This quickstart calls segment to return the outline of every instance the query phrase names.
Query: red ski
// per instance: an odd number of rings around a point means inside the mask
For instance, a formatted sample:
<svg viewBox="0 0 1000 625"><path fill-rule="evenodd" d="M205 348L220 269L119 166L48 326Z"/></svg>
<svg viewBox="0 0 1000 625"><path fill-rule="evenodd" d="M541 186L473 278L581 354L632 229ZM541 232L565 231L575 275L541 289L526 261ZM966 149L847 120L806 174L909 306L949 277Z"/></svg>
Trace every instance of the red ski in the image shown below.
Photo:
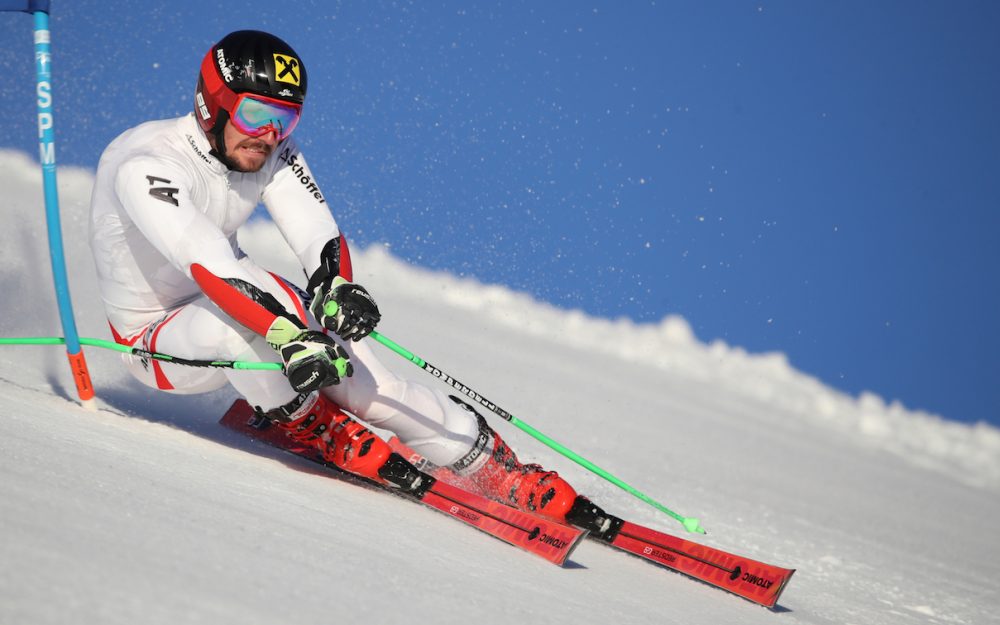
<svg viewBox="0 0 1000 625"><path fill-rule="evenodd" d="M689 541L625 521L612 537L594 537L613 546L728 591L748 600L770 608L774 607L795 570L775 566L732 554L706 545Z"/></svg>
<svg viewBox="0 0 1000 625"><path fill-rule="evenodd" d="M490 500L439 480L425 473L420 476L424 485L414 493L407 493L346 473L323 461L315 449L298 444L277 427L270 427L270 422L255 415L251 407L244 400L236 400L219 422L225 427L335 470L337 475L347 477L418 501L519 548L561 566L586 534L584 531L529 512L524 512Z"/></svg>
<svg viewBox="0 0 1000 625"><path fill-rule="evenodd" d="M771 608L775 606L781 593L795 571L746 558L698 543L686 540L608 515L606 527L602 532L592 531L589 537L725 590L758 604ZM449 478L450 472L437 469L394 437L389 442L391 447L415 466L441 480Z"/></svg>

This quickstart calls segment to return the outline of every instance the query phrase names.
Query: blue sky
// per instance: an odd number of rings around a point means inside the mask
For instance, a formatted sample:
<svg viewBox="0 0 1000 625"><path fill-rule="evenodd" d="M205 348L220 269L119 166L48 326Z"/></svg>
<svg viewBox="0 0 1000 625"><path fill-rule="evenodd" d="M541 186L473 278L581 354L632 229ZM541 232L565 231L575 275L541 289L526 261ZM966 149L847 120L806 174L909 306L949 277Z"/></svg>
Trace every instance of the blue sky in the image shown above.
<svg viewBox="0 0 1000 625"><path fill-rule="evenodd" d="M1000 5L990 2L336 2L144 3L53 0L52 31L58 162L94 167L102 149L119 132L142 121L187 113L199 61L210 44L232 29L268 29L294 45L311 75L305 116L296 133L342 227L358 245L386 242L395 254L413 263L514 287L561 307L648 323L683 314L702 340L721 339L752 351L784 351L794 366L852 394L865 390L958 420L1000 422L1000 389L993 357L1000 352L1000 246L992 242L1000 230L1000 96ZM30 17L3 13L0 17L0 96L6 112L0 145L36 153Z"/></svg>

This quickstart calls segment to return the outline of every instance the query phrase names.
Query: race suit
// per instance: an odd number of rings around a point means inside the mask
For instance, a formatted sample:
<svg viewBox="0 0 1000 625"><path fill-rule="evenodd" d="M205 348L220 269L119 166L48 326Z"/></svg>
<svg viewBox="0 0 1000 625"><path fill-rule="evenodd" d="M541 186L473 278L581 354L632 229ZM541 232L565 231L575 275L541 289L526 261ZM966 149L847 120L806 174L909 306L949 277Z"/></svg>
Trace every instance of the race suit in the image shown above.
<svg viewBox="0 0 1000 625"><path fill-rule="evenodd" d="M312 329L321 329L308 313L308 297L288 280L264 270L237 247L236 231L262 202L308 276L318 269L323 248L332 239L340 245L340 274L351 280L350 257L346 242L301 152L291 137L279 142L260 171L252 173L231 171L211 153L211 145L192 114L179 118L148 122L123 133L108 146L100 160L93 189L89 237L99 280L99 289L114 338L118 342L187 359L280 361L263 336L275 316L274 305L262 306L260 294L272 295L287 313ZM370 424L396 433L401 440L436 464L448 466L470 451L479 432L475 417L435 389L396 376L378 361L366 339L359 342L339 341L350 354L354 375L322 390L335 403ZM297 394L280 371L254 371L187 366L124 354L128 370L146 385L172 393L202 393L230 384L252 405L266 411L292 401Z"/></svg>

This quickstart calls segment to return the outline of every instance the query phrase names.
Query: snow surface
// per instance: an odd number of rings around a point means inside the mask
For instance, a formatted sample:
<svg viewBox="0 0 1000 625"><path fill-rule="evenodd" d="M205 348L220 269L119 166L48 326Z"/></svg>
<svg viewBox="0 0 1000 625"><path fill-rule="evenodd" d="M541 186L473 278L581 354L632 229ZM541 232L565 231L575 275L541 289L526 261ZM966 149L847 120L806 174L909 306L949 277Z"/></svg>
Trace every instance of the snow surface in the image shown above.
<svg viewBox="0 0 1000 625"><path fill-rule="evenodd" d="M983 423L968 427L870 396L848 397L793 369L782 354L750 354L722 343L701 344L680 317L645 326L558 310L504 288L410 267L378 247L354 252L357 276L375 294L385 316L380 331L477 389L526 421L683 514L699 517L711 534L698 540L754 558L799 569L775 613L599 544L582 543L566 568L555 567L408 501L328 478L318 467L231 433L216 423L235 395L230 391L184 398L150 392L123 374L115 352L89 348L86 354L102 407L95 413L78 407L61 347L0 347L0 623L479 623L797 623L820 624L1000 623L1000 431ZM0 150L2 336L60 335L51 284L38 167L24 154ZM59 173L66 250L80 335L108 338L84 237L92 173L63 167ZM492 421L525 458L554 467L611 511L674 534L684 531L672 520L566 460L497 418ZM240 234L245 249L291 277L299 275L271 224L257 221ZM413 366L378 346L395 371L436 383Z"/></svg>

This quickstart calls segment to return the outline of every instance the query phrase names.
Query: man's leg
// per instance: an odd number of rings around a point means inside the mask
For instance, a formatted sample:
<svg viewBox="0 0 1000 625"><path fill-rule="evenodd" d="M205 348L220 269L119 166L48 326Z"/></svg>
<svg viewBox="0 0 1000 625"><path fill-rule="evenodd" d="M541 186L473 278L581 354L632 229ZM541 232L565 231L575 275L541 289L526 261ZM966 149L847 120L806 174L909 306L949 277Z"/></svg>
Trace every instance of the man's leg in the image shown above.
<svg viewBox="0 0 1000 625"><path fill-rule="evenodd" d="M399 376L388 370L371 349L369 338L358 342L349 342L344 345L350 355L354 374L337 385L324 388L323 392L336 403L373 426L391 431L404 443L432 462L441 466L451 465L467 453L473 447L478 435L478 427L475 416L453 402L441 391Z"/></svg>
<svg viewBox="0 0 1000 625"><path fill-rule="evenodd" d="M150 324L134 344L147 350L195 360L231 360L276 361L277 357L266 341L220 311L206 296L167 314ZM229 383L252 405L264 406L268 409L290 402L297 394L280 371L255 371L188 366L129 355L122 356L130 372L143 383L153 388L173 393L184 394L204 393L218 389Z"/></svg>
<svg viewBox="0 0 1000 625"><path fill-rule="evenodd" d="M402 442L432 463L452 470L460 484L487 497L524 509L538 511L563 521L577 499L576 491L554 471L547 471L537 464L522 464L503 440L470 405L453 401L443 392L397 376L384 367L372 351L367 340L345 346L353 359L354 375L339 385L322 389L332 400L370 424L394 432Z"/></svg>

